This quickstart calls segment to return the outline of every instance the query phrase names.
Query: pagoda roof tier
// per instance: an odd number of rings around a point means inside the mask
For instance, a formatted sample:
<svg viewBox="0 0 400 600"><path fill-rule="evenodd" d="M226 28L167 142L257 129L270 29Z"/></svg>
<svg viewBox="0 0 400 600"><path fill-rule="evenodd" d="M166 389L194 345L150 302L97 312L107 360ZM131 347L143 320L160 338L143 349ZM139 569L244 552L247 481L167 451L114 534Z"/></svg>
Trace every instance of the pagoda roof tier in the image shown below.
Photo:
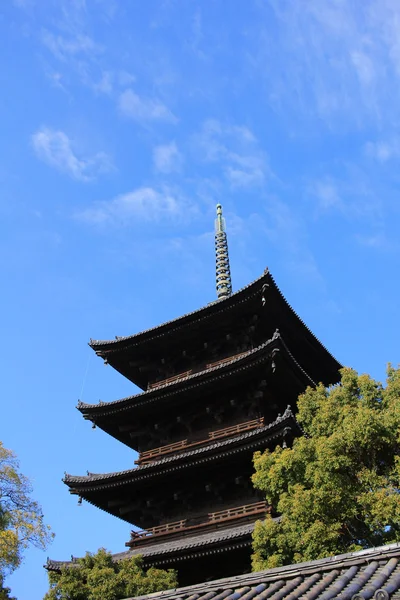
<svg viewBox="0 0 400 600"><path fill-rule="evenodd" d="M342 365L335 359L298 316L283 296L267 268L262 276L228 297L213 302L201 308L175 319L133 335L122 337L107 341L91 340L89 344L106 362L144 390L149 385L148 372L143 367L151 360L160 363L166 357L202 342L207 343L211 340L217 340L232 331L232 326L243 314L252 315L257 319L257 338L260 342L269 338L278 327L296 355L302 357L301 364L315 381L321 381L327 385L339 381L338 371Z"/></svg>
<svg viewBox="0 0 400 600"><path fill-rule="evenodd" d="M251 535L254 529L255 523L253 522L207 532L194 534L167 541L163 540L146 547L136 548L119 553L113 554L113 560L117 561L126 559L136 555L143 556L145 563L160 567L167 562L180 561L192 558L196 558L199 551L211 554L221 551L221 545L226 550L231 550L234 546L239 543L243 545L250 546L252 542ZM77 560L74 556L72 561L56 561L48 558L45 567L48 571L53 571L60 572L62 567L75 565Z"/></svg>
<svg viewBox="0 0 400 600"><path fill-rule="evenodd" d="M89 473L85 476L64 475L63 482L69 486L71 493L78 494L86 489L100 489L104 487L112 487L126 481L137 482L153 477L155 473L162 476L173 470L194 466L199 456L203 462L203 456L207 454L208 460L219 459L225 455L224 450L228 448L226 455L248 449L248 441L252 445L275 439L281 434L282 430L291 426L299 427L290 407L286 408L285 414L279 416L271 423L234 437L217 441L211 445L202 447L175 455L165 457L124 471L101 474Z"/></svg>
<svg viewBox="0 0 400 600"><path fill-rule="evenodd" d="M172 404L177 405L187 402L189 393L191 405L198 400L204 405L204 397L211 393L216 394L223 390L237 386L238 382L252 378L254 371L264 364L270 364L274 373L273 378L269 377L272 387L278 386L280 397L288 398L294 402L307 386L315 386L315 383L295 359L279 333L275 332L271 339L257 347L214 366L138 394L110 402L100 402L95 405L79 402L77 407L83 416L114 437L136 450L135 440L121 424L126 424L130 418L134 424L140 418L141 425L146 416L154 420L154 410L156 405L159 416L164 411L170 411ZM268 377L268 373L264 371L262 377Z"/></svg>
<svg viewBox="0 0 400 600"><path fill-rule="evenodd" d="M262 275L252 282L226 298L216 300L199 309L190 312L176 318L134 334L126 336L117 336L111 340L97 340L91 339L89 344L96 352L100 356L109 356L109 353L116 352L131 346L138 346L146 342L157 340L166 334L170 335L187 327L191 327L196 322L211 318L217 314L232 309L235 305L250 300L254 294L259 293L259 285L264 283L270 275L267 268Z"/></svg>
<svg viewBox="0 0 400 600"><path fill-rule="evenodd" d="M189 486L193 483L191 469L208 468L237 459L242 454L248 461L248 455L257 450L263 450L273 441L279 439L283 440L287 436L291 439L300 429L289 406L283 415L267 425L231 438L221 440L209 445L166 457L143 464L133 469L117 472L102 474L89 473L85 476L65 475L63 481L69 487L70 493L77 495L105 511L135 525L135 520L129 517L129 510L123 509L121 514L121 506L131 506L131 497L136 497L139 487L141 496L136 498L138 505L146 502L146 492L143 487L144 482L148 488L154 485L158 486L160 481L178 477L181 484L187 478ZM112 500L116 493L120 498L124 498L121 504L115 506Z"/></svg>

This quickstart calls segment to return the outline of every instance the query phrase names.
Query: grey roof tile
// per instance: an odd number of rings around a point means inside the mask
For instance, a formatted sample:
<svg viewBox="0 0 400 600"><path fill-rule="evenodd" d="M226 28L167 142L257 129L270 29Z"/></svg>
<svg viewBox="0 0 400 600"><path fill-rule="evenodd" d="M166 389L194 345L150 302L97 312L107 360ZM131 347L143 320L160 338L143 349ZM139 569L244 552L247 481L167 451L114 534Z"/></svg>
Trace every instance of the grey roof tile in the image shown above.
<svg viewBox="0 0 400 600"><path fill-rule="evenodd" d="M373 597L379 600L397 597L400 591L400 543L390 545L284 567L280 567L261 572L238 576L225 579L202 583L187 587L139 597L135 600L195 600L304 600L368 600Z"/></svg>
<svg viewBox="0 0 400 600"><path fill-rule="evenodd" d="M208 546L213 544L248 536L253 532L254 522L225 529L221 529L168 541L166 541L146 547L146 546L139 547L122 553L113 555L115 559L125 558L139 554L145 557L153 556L191 549L198 547Z"/></svg>

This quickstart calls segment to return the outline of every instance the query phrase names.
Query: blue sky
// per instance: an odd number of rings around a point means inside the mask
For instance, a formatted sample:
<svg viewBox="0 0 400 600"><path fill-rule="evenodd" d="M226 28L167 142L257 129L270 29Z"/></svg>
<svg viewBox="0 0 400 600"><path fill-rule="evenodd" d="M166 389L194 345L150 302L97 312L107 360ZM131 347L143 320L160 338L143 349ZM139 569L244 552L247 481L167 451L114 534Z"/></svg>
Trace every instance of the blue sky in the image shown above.
<svg viewBox="0 0 400 600"><path fill-rule="evenodd" d="M47 553L29 550L24 565L8 581L19 600L42 598L48 583L42 566L47 555L62 560L102 546L120 552L129 536L130 526L70 496L61 481L64 471L74 474L119 470L133 467L134 453L83 420L75 408L78 398L88 402L117 399L135 391L132 385L97 359L87 345L89 338L104 339L136 332L199 307L215 299L213 233L216 203L222 202L228 230L234 290L257 278L267 265L288 301L327 347L343 363L383 379L387 362L399 363L399 297L400 63L400 4L395 0L342 0L293 2L288 0L131 0L3 0L0 7L0 245L2 337L2 413L0 439L16 452L57 537Z"/></svg>

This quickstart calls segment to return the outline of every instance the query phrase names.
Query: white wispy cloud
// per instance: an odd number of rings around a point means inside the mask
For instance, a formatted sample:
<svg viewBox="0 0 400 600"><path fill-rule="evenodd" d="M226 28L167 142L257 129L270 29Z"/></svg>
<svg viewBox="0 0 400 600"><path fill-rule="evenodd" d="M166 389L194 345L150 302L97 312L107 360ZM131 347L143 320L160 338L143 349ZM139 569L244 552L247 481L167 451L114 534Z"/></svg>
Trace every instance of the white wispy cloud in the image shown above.
<svg viewBox="0 0 400 600"><path fill-rule="evenodd" d="M375 124L381 126L396 119L397 108L400 98L400 3L396 0L382 0L364 3L361 8L358 0L333 0L329 2L310 0L304 3L287 3L276 0L269 0L265 3L257 3L265 22L277 21L274 27L256 25L254 40L254 49L249 54L249 67L254 69L254 77L264 73L269 100L281 114L296 112L303 115L298 124L303 127L307 119L321 119L330 126L361 129Z"/></svg>
<svg viewBox="0 0 400 600"><path fill-rule="evenodd" d="M108 155L102 151L92 156L79 156L75 150L73 142L65 132L51 129L46 127L43 127L31 136L31 140L33 148L37 157L44 162L60 171L65 173L74 179L86 182L94 179L99 175L103 173L108 172L113 168L112 163Z"/></svg>
<svg viewBox="0 0 400 600"><path fill-rule="evenodd" d="M300 210L296 211L294 207L276 195L265 194L263 198L263 210L251 212L247 217L241 217L229 213L229 237L233 233L236 244L240 243L241 249L241 262L255 263L262 252L267 239L268 246L277 250L276 259L282 262L283 268L287 269L297 278L312 282L319 287L324 288L323 278L318 268L317 262L309 246L307 231L307 222Z"/></svg>
<svg viewBox="0 0 400 600"><path fill-rule="evenodd" d="M203 38L204 38L202 20L202 14L200 8L198 7L195 12L192 21L191 34L190 39L189 46L191 50L198 58L206 60L207 56L202 46Z"/></svg>
<svg viewBox="0 0 400 600"><path fill-rule="evenodd" d="M384 204L381 197L376 193L365 169L353 167L343 168L342 177L326 176L309 183L307 193L313 202L315 210L315 216L319 217L331 213L337 213L353 223L357 221L358 226L367 225L375 231L381 230L384 219Z"/></svg>
<svg viewBox="0 0 400 600"><path fill-rule="evenodd" d="M59 60L65 61L72 57L76 57L78 55L91 55L101 52L101 48L92 38L85 34L79 33L67 36L60 34L56 34L45 29L42 34L42 42L51 52Z"/></svg>
<svg viewBox="0 0 400 600"><path fill-rule="evenodd" d="M119 195L110 200L98 202L91 207L74 215L79 219L94 224L101 225L105 224L124 225L139 221L153 223L163 223L167 224L185 222L191 219L197 211L195 206L178 192L167 188L157 190L152 187L141 187L124 194Z"/></svg>
<svg viewBox="0 0 400 600"><path fill-rule="evenodd" d="M93 81L91 87L95 92L110 95L113 91L113 84L114 76L112 72L108 71L102 71L99 81Z"/></svg>
<svg viewBox="0 0 400 600"><path fill-rule="evenodd" d="M271 174L265 155L259 146L256 138L249 128L243 126L225 125L218 120L210 119L203 123L202 130L194 139L196 148L204 161L220 163L225 177L232 188L241 188L257 186L262 184L267 176Z"/></svg>
<svg viewBox="0 0 400 600"><path fill-rule="evenodd" d="M358 77L361 84L368 86L373 84L377 76L377 73L373 59L364 52L362 51L355 51L351 53L351 61L354 67Z"/></svg>
<svg viewBox="0 0 400 600"><path fill-rule="evenodd" d="M337 185L329 177L312 182L309 187L309 192L317 199L319 208L323 210L342 208L342 202Z"/></svg>
<svg viewBox="0 0 400 600"><path fill-rule="evenodd" d="M372 234L365 233L361 234L356 234L356 239L359 244L366 247L375 249L384 250L390 248L390 244L384 232L380 231Z"/></svg>
<svg viewBox="0 0 400 600"><path fill-rule="evenodd" d="M265 176L265 165L263 160L258 156L241 156L233 153L230 157L232 164L227 164L225 167L225 174L232 187L237 188L243 188L256 186L264 182Z"/></svg>
<svg viewBox="0 0 400 600"><path fill-rule="evenodd" d="M391 159L400 157L400 138L392 137L391 139L372 141L367 142L364 147L366 155L376 160L381 163L385 163Z"/></svg>
<svg viewBox="0 0 400 600"><path fill-rule="evenodd" d="M181 170L183 159L182 155L174 141L168 144L156 146L153 151L153 159L155 167L159 172L166 173L177 172Z"/></svg>
<svg viewBox="0 0 400 600"><path fill-rule="evenodd" d="M118 107L121 113L125 116L139 122L158 121L164 121L172 123L176 123L177 119L167 106L165 106L161 101L156 98L152 98L140 96L130 88L126 90L119 96Z"/></svg>
<svg viewBox="0 0 400 600"><path fill-rule="evenodd" d="M332 296L325 278L318 255L314 253L309 237L309 217L296 207L284 201L276 195L268 195L266 199L266 210L267 218L260 219L260 215L254 215L252 227L253 230L261 229L263 234L276 249L274 270L279 262L281 262L281 269L289 273L292 280L298 282L299 289L312 289L318 305L322 308L327 315L341 312L340 306ZM309 294L304 294L303 299L309 304Z"/></svg>
<svg viewBox="0 0 400 600"><path fill-rule="evenodd" d="M84 0L58 0L56 9L53 17L47 26L42 29L40 37L42 44L48 52L46 71L54 70L62 75L64 81L69 83L68 87L72 89L76 77L82 85L92 89L96 94L111 94L115 86L119 84L119 71L112 69L106 61L106 48L93 37L93 27L89 27L91 15L89 8ZM108 21L110 2L104 4L101 0L96 2L95 14Z"/></svg>
<svg viewBox="0 0 400 600"><path fill-rule="evenodd" d="M13 3L16 7L21 8L26 8L32 5L33 1L34 0L13 0Z"/></svg>
<svg viewBox="0 0 400 600"><path fill-rule="evenodd" d="M134 75L125 70L120 70L118 73L118 82L122 87L126 87L130 85L135 82L136 79Z"/></svg>

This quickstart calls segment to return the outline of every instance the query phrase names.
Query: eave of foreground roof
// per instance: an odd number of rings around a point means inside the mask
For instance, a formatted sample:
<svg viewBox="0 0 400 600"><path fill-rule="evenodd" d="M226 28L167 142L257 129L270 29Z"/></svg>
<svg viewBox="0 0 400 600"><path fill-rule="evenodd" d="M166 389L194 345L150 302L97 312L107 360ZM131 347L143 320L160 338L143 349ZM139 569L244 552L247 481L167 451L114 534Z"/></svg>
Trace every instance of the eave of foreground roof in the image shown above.
<svg viewBox="0 0 400 600"><path fill-rule="evenodd" d="M65 474L63 481L70 489L71 493L76 494L103 489L135 482L157 475L164 475L172 471L189 467L213 460L220 460L231 454L247 450L261 440L265 440L266 434L269 441L282 435L282 432L292 427L299 428L296 420L289 406L283 415L279 415L273 422L264 426L231 438L221 440L209 445L170 456L140 465L133 469L117 472L102 474L89 473L85 476L77 476Z"/></svg>
<svg viewBox="0 0 400 600"><path fill-rule="evenodd" d="M272 600L297 600L301 598L309 600L367 600L373 597L377 600L387 600L391 597L395 598L400 589L400 543L340 555L318 560L270 569L265 571L231 577L138 597L124 600L223 600L261 600L265 598Z"/></svg>
<svg viewBox="0 0 400 600"><path fill-rule="evenodd" d="M273 351L278 348L283 351L296 370L307 385L315 386L315 382L300 365L290 351L283 338L277 330L272 338L255 348L222 364L211 367L169 383L164 384L152 389L125 398L107 402L100 401L97 405L78 401L77 409L88 419L95 416L104 416L121 411L135 408L147 403L155 402L178 393L184 393L200 385L205 381L225 377L252 367L269 358L267 351ZM235 370L231 372L231 366L235 366Z"/></svg>

